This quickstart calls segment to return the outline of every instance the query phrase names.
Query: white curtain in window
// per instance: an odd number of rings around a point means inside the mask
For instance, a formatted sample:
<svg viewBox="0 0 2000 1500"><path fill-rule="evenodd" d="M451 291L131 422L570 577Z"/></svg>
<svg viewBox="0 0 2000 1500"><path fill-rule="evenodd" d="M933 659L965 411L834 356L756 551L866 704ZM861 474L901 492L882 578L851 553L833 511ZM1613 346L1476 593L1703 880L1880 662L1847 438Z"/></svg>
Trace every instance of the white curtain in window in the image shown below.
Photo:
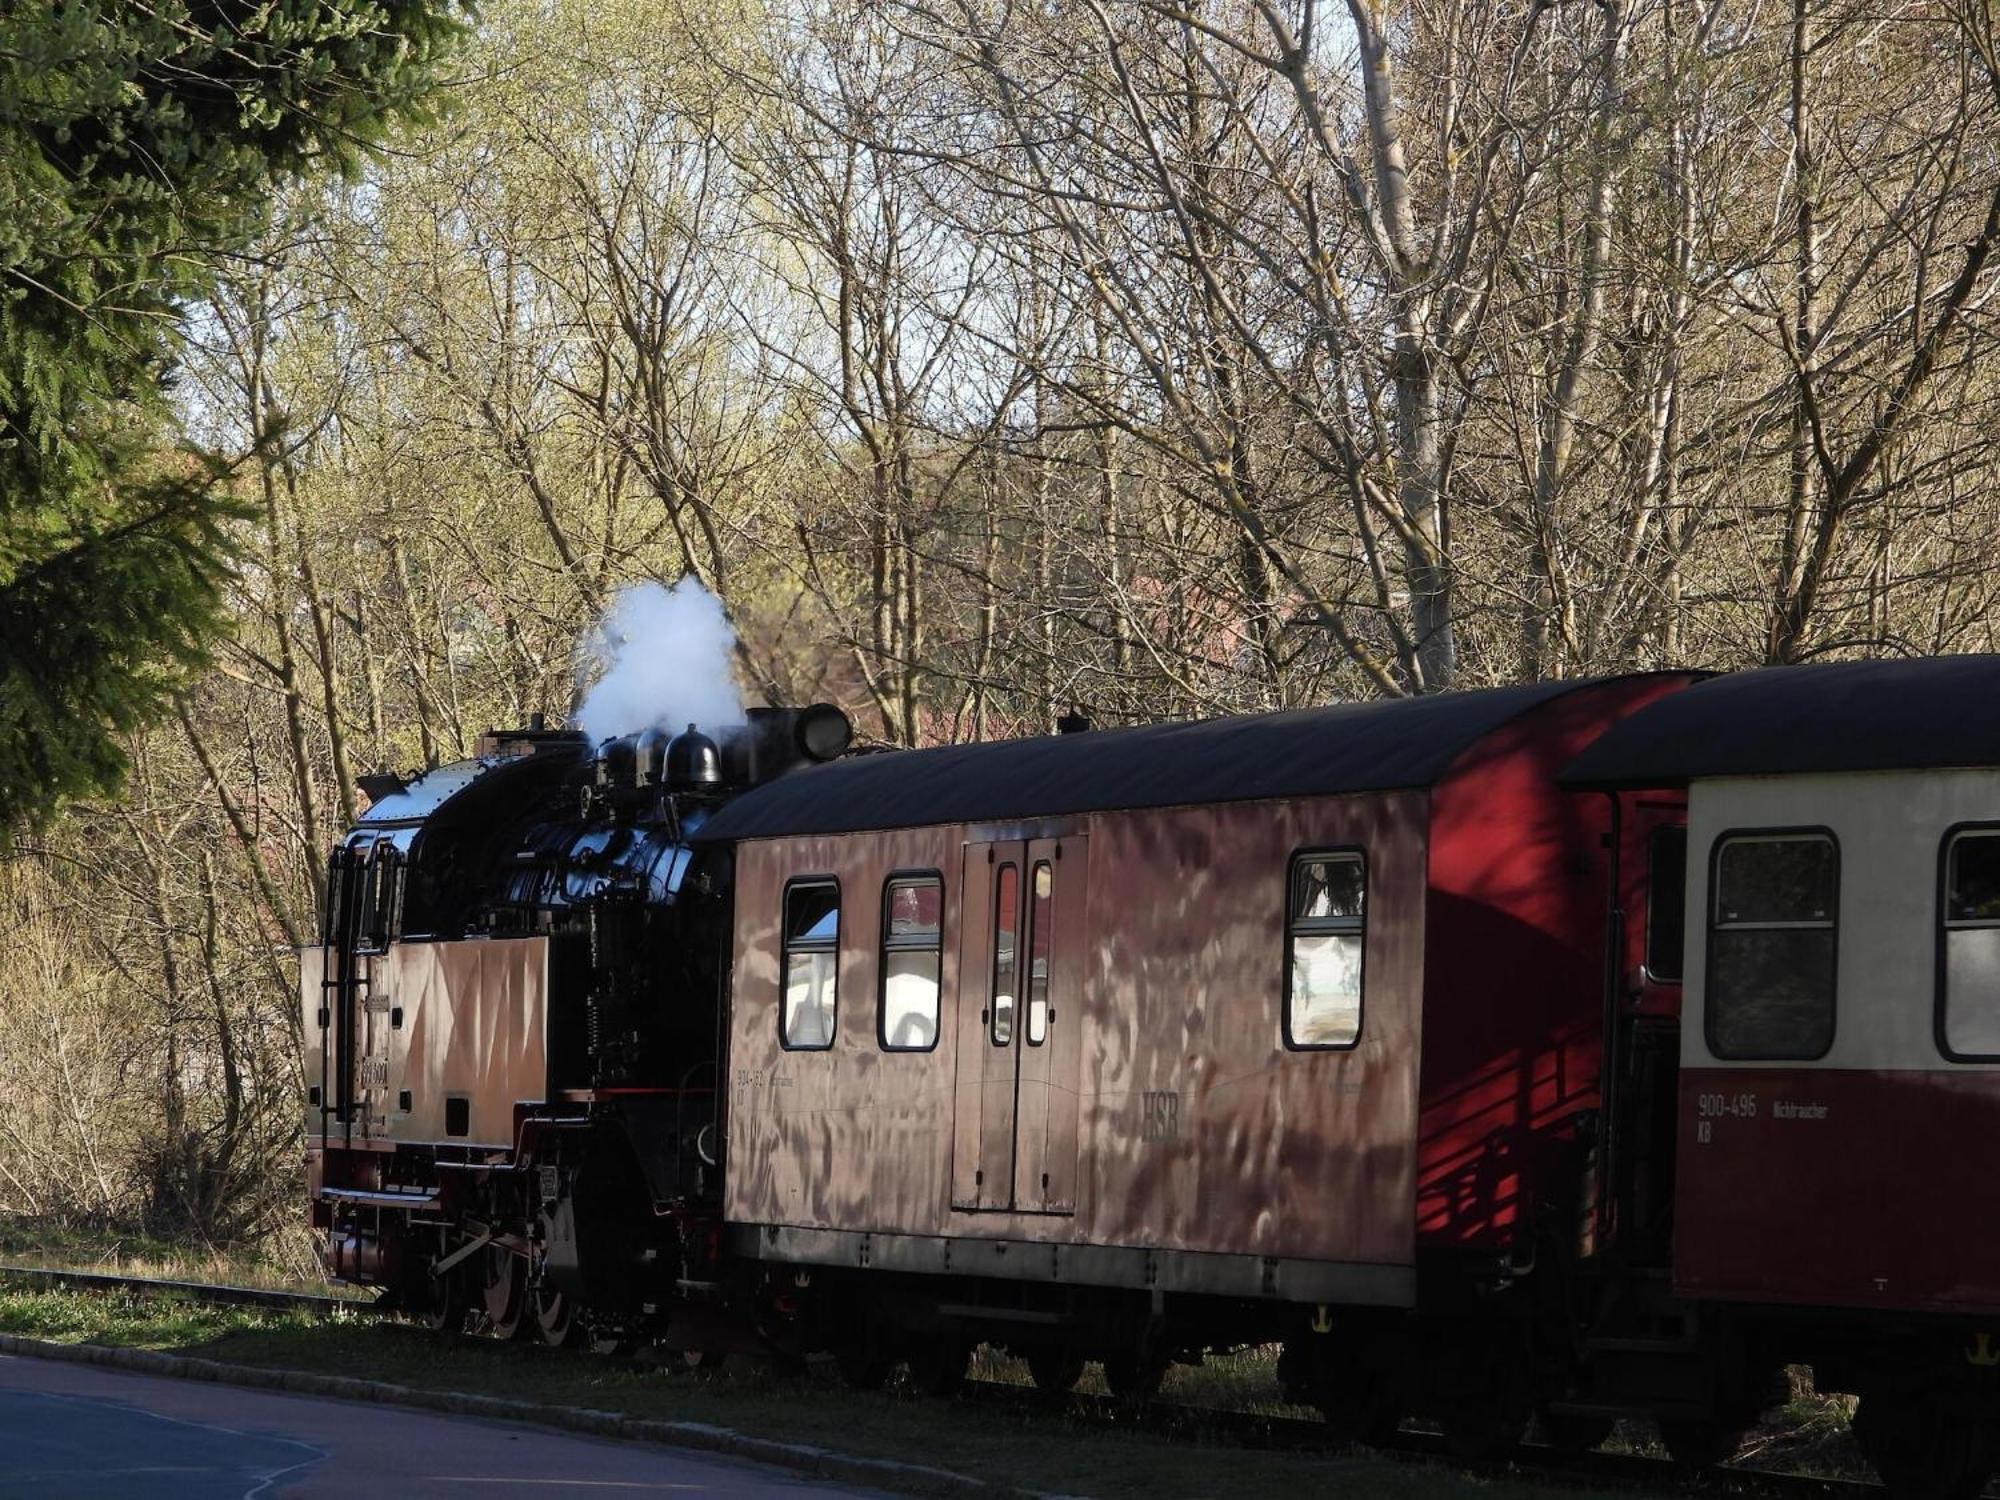
<svg viewBox="0 0 2000 1500"><path fill-rule="evenodd" d="M1363 938L1360 933L1299 934L1294 935L1290 1027L1293 1044L1304 1046L1346 1045L1357 1040L1360 1026Z"/></svg>
<svg viewBox="0 0 2000 1500"><path fill-rule="evenodd" d="M789 955L784 998L785 1043L792 1047L829 1047L833 1037L836 953L807 951Z"/></svg>
<svg viewBox="0 0 2000 1500"><path fill-rule="evenodd" d="M926 1049L936 1041L939 1000L939 953L935 950L890 951L884 955L886 968L883 995L882 1041L890 1049Z"/></svg>

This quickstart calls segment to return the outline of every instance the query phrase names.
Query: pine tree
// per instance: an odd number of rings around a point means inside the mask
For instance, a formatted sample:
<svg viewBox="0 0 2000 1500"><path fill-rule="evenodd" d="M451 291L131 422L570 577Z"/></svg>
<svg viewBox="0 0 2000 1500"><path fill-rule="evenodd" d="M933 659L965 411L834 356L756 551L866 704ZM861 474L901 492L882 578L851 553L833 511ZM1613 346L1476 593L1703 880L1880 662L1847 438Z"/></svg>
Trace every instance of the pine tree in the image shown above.
<svg viewBox="0 0 2000 1500"><path fill-rule="evenodd" d="M465 25L464 0L78 0L0 7L0 831L38 819L65 798L110 791L123 773L122 736L160 711L204 655L224 617L236 506L219 465L167 442L166 403L186 308L202 294L223 258L249 246L272 194L287 180L318 170L352 171L396 121L423 117L440 66Z"/></svg>

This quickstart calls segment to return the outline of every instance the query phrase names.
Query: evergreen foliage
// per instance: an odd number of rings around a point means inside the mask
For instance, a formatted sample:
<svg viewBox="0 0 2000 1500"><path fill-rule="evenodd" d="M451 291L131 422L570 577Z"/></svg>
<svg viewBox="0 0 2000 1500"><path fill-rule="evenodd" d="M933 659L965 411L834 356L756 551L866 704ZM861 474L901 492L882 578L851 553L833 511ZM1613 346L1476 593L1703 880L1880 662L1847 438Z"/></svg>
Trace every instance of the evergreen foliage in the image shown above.
<svg viewBox="0 0 2000 1500"><path fill-rule="evenodd" d="M287 178L320 168L348 171L393 122L421 115L441 59L463 29L460 0L82 0L0 7L0 830L43 815L61 799L110 789L124 768L121 735L160 710L217 629L230 576L231 487L214 463L167 452L165 407L185 311L225 257L248 246L272 191Z"/></svg>

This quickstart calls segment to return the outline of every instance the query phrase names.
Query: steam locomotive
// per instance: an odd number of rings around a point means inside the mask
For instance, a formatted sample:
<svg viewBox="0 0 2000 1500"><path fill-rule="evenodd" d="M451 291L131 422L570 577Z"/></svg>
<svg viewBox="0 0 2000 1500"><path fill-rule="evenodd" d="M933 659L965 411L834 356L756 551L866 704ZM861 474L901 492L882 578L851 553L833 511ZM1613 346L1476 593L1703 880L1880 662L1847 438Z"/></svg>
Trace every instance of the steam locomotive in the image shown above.
<svg viewBox="0 0 2000 1500"><path fill-rule="evenodd" d="M1594 1447L1620 1418L1649 1418L1686 1463L1721 1461L1798 1364L1858 1400L1855 1436L1894 1494L1975 1495L1991 1469L2000 1395L2000 1219L1983 1165L2000 1129L2000 658L1965 657L1538 684L1395 701L913 751L850 753L851 727L834 707L753 710L743 727L587 741L540 727L488 735L471 761L368 785L372 806L331 856L322 943L302 953L311 1206L334 1278L382 1287L415 1317L499 1334L661 1346L692 1363L744 1349L794 1359L830 1353L850 1381L952 1390L981 1342L1020 1353L1041 1386L1064 1390L1095 1360L1114 1392L1145 1396L1175 1361L1275 1341L1286 1386L1357 1440L1425 1415L1467 1456L1505 1452L1530 1428L1561 1447Z"/></svg>

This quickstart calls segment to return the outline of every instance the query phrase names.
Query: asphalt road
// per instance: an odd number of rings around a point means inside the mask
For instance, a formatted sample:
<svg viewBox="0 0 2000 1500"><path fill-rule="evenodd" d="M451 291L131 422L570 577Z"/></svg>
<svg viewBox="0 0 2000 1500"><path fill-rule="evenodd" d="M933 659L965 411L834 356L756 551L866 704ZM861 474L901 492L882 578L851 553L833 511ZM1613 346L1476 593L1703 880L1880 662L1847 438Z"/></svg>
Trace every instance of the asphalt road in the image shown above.
<svg viewBox="0 0 2000 1500"><path fill-rule="evenodd" d="M543 1500L687 1494L759 1497L868 1494L745 1463L433 1413L167 1379L50 1361L0 1356L0 1500L353 1500L359 1495L408 1500L469 1500L473 1495Z"/></svg>

